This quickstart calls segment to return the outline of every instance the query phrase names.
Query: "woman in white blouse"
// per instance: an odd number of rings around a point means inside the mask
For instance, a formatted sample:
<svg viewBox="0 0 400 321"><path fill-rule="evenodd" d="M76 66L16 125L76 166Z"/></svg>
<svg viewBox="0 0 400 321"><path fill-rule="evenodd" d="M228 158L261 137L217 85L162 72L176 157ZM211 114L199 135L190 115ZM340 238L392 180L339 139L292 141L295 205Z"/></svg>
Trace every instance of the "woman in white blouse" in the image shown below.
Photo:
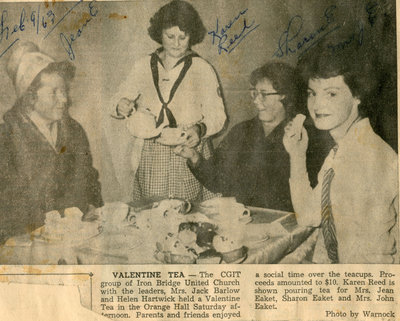
<svg viewBox="0 0 400 321"><path fill-rule="evenodd" d="M150 55L136 62L126 80L119 89L116 110L118 115L126 118L131 115L133 107L144 110L154 115L157 127L181 128L186 134L185 145L196 148L207 159L210 155L209 137L221 131L226 119L225 110L218 78L212 66L190 48L204 39L206 30L196 10L187 2L174 0L158 10L150 21L149 36L163 46ZM133 169L136 174L134 183L133 200L147 199L155 196L181 198L192 200L208 199L212 194L203 188L187 167L186 160L173 152L175 146L162 144L156 138L146 139L134 149Z"/></svg>
<svg viewBox="0 0 400 321"><path fill-rule="evenodd" d="M361 60L359 52L351 47L341 51L332 53L324 41L310 51L299 63L299 68L308 84L308 99L307 106L316 128L329 132L335 143L319 171L317 187L311 188L307 174L306 161L306 153L308 142L307 132L300 122L293 121L286 126L283 143L290 156L290 182L291 197L297 220L300 225L319 227L319 234L313 256L313 263L343 263L347 264L384 263L398 263L399 256L398 245L398 157L394 150L380 137L373 131L368 116L371 112L379 112L380 105L369 106L365 103L377 92L374 86L374 76L367 68L369 62Z"/></svg>

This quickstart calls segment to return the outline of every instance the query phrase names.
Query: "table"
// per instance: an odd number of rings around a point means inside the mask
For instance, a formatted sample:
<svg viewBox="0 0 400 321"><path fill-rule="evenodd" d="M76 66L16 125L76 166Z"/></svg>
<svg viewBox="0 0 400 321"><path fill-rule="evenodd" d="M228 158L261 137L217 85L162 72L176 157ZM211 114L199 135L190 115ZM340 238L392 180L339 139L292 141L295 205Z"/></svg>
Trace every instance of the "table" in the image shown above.
<svg viewBox="0 0 400 321"><path fill-rule="evenodd" d="M126 244L115 249L103 250L101 246L99 251L99 242L107 248L112 239L112 235L102 233L95 237L80 243L71 243L45 242L34 238L27 234L13 238L0 248L0 264L25 264L29 265L40 264L161 264L154 257L152 249L153 245L144 243L133 245ZM247 257L242 263L249 264L288 263L299 263L310 255L315 244L315 234L311 228L297 226L294 213L251 207L249 207L253 221L247 226L252 233L264 233L267 228L270 238L250 245ZM152 247L146 249L146 245Z"/></svg>

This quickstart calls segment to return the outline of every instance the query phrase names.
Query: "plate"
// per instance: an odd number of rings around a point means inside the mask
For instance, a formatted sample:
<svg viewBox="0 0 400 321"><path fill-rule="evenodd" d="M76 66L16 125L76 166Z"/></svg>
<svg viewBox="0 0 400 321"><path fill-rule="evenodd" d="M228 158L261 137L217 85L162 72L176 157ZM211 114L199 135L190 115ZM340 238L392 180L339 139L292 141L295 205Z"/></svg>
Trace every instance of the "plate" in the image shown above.
<svg viewBox="0 0 400 321"><path fill-rule="evenodd" d="M161 131L161 135L156 141L159 143L163 145L170 146L175 146L180 145L186 142L187 138L187 133L183 130L179 128L164 128L162 132Z"/></svg>

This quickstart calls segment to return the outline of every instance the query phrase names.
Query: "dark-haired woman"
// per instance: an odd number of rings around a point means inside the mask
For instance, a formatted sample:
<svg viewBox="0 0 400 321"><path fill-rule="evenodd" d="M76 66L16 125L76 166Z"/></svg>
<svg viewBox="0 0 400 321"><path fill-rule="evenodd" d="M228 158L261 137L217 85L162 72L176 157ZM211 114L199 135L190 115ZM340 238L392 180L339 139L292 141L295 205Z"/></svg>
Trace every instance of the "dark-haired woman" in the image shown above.
<svg viewBox="0 0 400 321"><path fill-rule="evenodd" d="M398 174L398 156L390 146L374 132L367 115L369 105L365 104L372 95L378 94L374 81L375 74L369 71L370 62L361 58L358 46L353 46L334 54L328 50L327 42L321 42L299 61L299 69L308 86L307 107L316 128L329 133L334 141L334 145L325 159L318 176L318 184L312 189L307 177L306 160L306 151L308 144L307 130L291 122L287 126L283 141L284 145L290 156L291 172L290 184L292 199L299 225L317 227L319 232L312 261L321 264L378 264L399 263L399 242L398 199L399 195ZM379 112L379 106L375 106L374 112Z"/></svg>
<svg viewBox="0 0 400 321"><path fill-rule="evenodd" d="M289 156L284 147L282 141L285 124L299 112L302 105L302 83L292 67L286 64L273 62L265 65L253 71L250 78L251 87L250 92L258 114L255 118L241 123L232 128L216 150L213 156L207 160L195 150L187 147L180 148L180 155L188 159L188 163L195 176L210 190L215 193L219 192L224 196L232 196L246 205L289 211L293 210L290 194L289 183L290 169ZM309 172L315 174L316 170L312 165Z"/></svg>
<svg viewBox="0 0 400 321"><path fill-rule="evenodd" d="M144 108L155 116L158 126L179 127L186 131L187 138L185 145L195 149L206 158L210 157L209 137L221 131L226 119L225 110L217 75L212 66L190 48L204 40L206 30L196 10L187 2L175 0L160 8L150 20L149 34L151 38L162 45L155 52L136 63L128 77L119 89L117 104L117 113L126 117L130 115L134 100L139 108ZM156 139L136 140L135 144L140 147L134 148L133 170L136 171L133 195L134 200L149 198L156 196L182 198L193 200L199 200L211 197L211 193L205 190L193 175L187 166L186 160L173 152L174 146L161 145Z"/></svg>

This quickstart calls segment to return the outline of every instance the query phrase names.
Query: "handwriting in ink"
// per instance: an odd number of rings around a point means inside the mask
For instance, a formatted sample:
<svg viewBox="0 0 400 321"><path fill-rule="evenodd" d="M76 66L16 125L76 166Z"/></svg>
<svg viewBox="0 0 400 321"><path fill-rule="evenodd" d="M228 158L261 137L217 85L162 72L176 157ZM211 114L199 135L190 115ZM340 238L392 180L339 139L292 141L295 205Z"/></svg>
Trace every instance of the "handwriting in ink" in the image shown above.
<svg viewBox="0 0 400 321"><path fill-rule="evenodd" d="M359 22L359 29L358 31L353 33L346 39L335 44L328 44L328 48L330 49L332 53L336 53L339 51L344 49L349 46L353 43L356 42L360 47L363 43L364 35L364 27L362 22Z"/></svg>
<svg viewBox="0 0 400 321"><path fill-rule="evenodd" d="M83 0L78 0L61 18L53 25L45 36L44 39L46 39L56 28L77 6L81 4Z"/></svg>
<svg viewBox="0 0 400 321"><path fill-rule="evenodd" d="M229 40L229 44L228 44L225 49L222 45L226 42L226 40L222 42L219 46L219 51L223 50L226 52L231 53L241 42L246 36L256 29L259 25L255 25L254 26L255 22L254 20L249 26L247 26L247 22L244 18L242 31L237 36L236 34Z"/></svg>
<svg viewBox="0 0 400 321"><path fill-rule="evenodd" d="M90 21L95 17L96 17L98 13L98 9L94 6L94 4L96 0L92 0L88 5L89 13L90 15L82 25L76 32L72 34L66 35L64 33L60 33L60 41L68 55L71 61L75 59L75 54L72 46L75 41L81 36L83 31L87 26Z"/></svg>
<svg viewBox="0 0 400 321"><path fill-rule="evenodd" d="M6 24L6 21L8 17L8 13L7 10L3 10L2 12L0 26L0 43L4 40L2 39L8 40L10 36L18 32L23 32L25 29L25 23L26 13L24 7L21 11L20 15L19 22L18 24L14 24L14 26L12 27Z"/></svg>
<svg viewBox="0 0 400 321"><path fill-rule="evenodd" d="M331 27L335 21L335 12L336 6L332 5L326 9L324 13L325 23L305 36L299 37L303 27L303 19L299 14L290 19L286 29L280 36L277 50L272 55L279 58L300 52L300 56L306 52L329 34L339 29L339 25Z"/></svg>
<svg viewBox="0 0 400 321"><path fill-rule="evenodd" d="M225 25L225 28L221 28L220 36L223 36L233 25L238 19L248 11L248 8L247 8L243 10L229 22L229 23ZM219 32L219 22L217 17L216 25L216 29L217 30L208 32L208 34L212 34L213 35L213 39L212 43L214 44L214 40L215 40L214 36L216 36Z"/></svg>
<svg viewBox="0 0 400 321"><path fill-rule="evenodd" d="M254 19L251 24L248 24L246 18L243 19L243 25L241 30L239 34L235 34L232 36L228 35L229 31L236 22L243 16L247 13L248 9L247 8L243 10L226 24L220 31L219 24L219 19L217 18L216 22L216 26L215 30L209 31L208 33L212 38L212 43L213 45L217 44L219 55L223 52L230 54L241 42L249 34L257 28L259 24L255 25Z"/></svg>
<svg viewBox="0 0 400 321"><path fill-rule="evenodd" d="M366 7L365 8L368 15L368 21L371 26L373 26L375 23L377 18L378 4L376 1L369 1L366 5Z"/></svg>
<svg viewBox="0 0 400 321"><path fill-rule="evenodd" d="M18 22L14 21L13 23L8 22L9 19L7 10L3 10L1 13L0 24L0 44L4 44L7 45L6 49L0 52L0 58L19 40L18 35L26 30L26 28L32 27L36 29L36 33L39 34L40 31L48 27L53 25L55 21L55 15L53 11L49 10L45 11L45 14L41 15L41 5L39 4L36 9L28 12L23 7L20 13ZM11 44L6 42L11 41Z"/></svg>

